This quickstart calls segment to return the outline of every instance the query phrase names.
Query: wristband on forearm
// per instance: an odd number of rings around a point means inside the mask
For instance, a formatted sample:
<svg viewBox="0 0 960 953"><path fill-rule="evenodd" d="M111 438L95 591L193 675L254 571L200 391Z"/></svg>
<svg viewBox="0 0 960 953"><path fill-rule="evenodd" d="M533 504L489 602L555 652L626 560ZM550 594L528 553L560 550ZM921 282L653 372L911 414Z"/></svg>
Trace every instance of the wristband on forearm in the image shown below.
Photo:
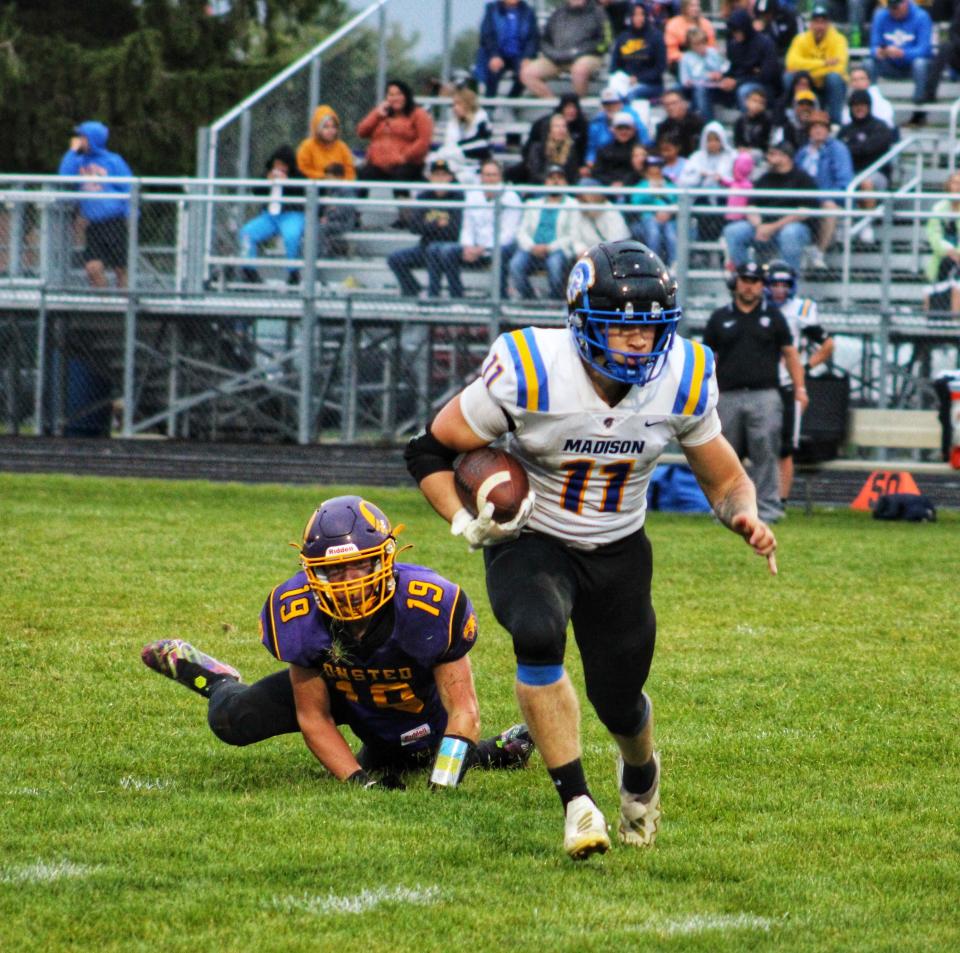
<svg viewBox="0 0 960 953"><path fill-rule="evenodd" d="M460 735L447 734L441 740L429 781L431 787L457 787L469 765L471 753L476 745L469 739Z"/></svg>

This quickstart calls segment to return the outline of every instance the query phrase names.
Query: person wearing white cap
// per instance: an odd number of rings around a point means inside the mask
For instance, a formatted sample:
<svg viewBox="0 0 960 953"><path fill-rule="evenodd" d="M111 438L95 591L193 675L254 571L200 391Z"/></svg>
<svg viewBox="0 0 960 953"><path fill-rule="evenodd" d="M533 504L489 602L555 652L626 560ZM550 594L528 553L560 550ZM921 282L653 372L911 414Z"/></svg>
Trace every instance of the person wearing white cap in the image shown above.
<svg viewBox="0 0 960 953"><path fill-rule="evenodd" d="M591 121L589 125L584 167L581 171L582 176L591 174L591 170L601 148L614 140L613 121L616 115L626 113L632 116L638 139L645 145L651 145L650 134L635 110L627 104L620 92L608 86L600 95L601 110Z"/></svg>
<svg viewBox="0 0 960 953"><path fill-rule="evenodd" d="M592 176L605 185L621 187L632 172L631 156L635 145L641 144L637 134L637 126L634 114L623 109L615 114L612 121L613 139L600 149L592 168Z"/></svg>

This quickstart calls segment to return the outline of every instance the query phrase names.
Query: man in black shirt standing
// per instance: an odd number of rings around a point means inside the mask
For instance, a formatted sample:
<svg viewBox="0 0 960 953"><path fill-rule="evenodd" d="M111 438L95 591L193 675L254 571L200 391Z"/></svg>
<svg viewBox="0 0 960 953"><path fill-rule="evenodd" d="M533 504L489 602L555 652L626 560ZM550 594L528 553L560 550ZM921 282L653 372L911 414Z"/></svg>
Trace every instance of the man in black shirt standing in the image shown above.
<svg viewBox="0 0 960 953"><path fill-rule="evenodd" d="M741 458L749 457L752 477L756 485L759 516L766 523L776 522L783 514L779 490L779 452L783 407L779 389L778 365L782 356L795 389L795 400L805 409L807 402L803 369L788 324L779 309L765 301L763 293L763 270L756 262L748 261L738 268L731 303L714 311L705 328L704 343L714 351L717 358L718 408L723 434Z"/></svg>
<svg viewBox="0 0 960 953"><path fill-rule="evenodd" d="M728 223L724 228L723 235L732 264L738 269L748 260L751 244L775 247L780 256L799 274L803 250L814 240L814 231L802 209L818 205L816 197L817 186L812 177L794 164L794 148L788 141L782 141L778 144L768 147L766 155L769 169L755 181L754 188L758 190L810 191L810 196L791 196L749 197L752 206L797 208L793 213L750 214L744 219Z"/></svg>

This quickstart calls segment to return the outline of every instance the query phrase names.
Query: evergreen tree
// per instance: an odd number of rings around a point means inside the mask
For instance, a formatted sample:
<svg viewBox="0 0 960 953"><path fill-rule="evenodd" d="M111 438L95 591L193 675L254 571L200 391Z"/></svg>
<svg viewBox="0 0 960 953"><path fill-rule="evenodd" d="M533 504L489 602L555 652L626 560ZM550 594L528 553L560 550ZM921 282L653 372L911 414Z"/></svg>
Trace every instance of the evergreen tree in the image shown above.
<svg viewBox="0 0 960 953"><path fill-rule="evenodd" d="M75 125L86 119L99 119L111 129L109 146L124 155L137 175L188 175L194 173L196 133L344 21L344 0L234 0L223 15L212 15L208 0L24 0L0 12L0 165L0 171L32 173L55 170Z"/></svg>

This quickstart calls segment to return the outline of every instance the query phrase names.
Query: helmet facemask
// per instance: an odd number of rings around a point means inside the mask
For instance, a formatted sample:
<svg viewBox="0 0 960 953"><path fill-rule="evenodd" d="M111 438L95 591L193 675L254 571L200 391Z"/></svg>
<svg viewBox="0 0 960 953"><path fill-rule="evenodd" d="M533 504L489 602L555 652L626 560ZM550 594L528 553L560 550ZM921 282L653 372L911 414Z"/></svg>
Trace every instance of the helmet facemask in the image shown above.
<svg viewBox="0 0 960 953"><path fill-rule="evenodd" d="M639 241L626 240L620 242L602 243L588 250L574 265L570 273L567 289L568 323L582 359L591 368L611 379L629 385L643 386L656 379L665 366L682 312L676 301L676 283L659 257ZM631 351L612 346L610 340L611 329L635 329L639 327L653 330L653 340L649 350Z"/></svg>
<svg viewBox="0 0 960 953"><path fill-rule="evenodd" d="M352 544L331 548L324 557L312 557L301 554L300 561L321 611L341 621L357 621L371 616L393 596L395 587L394 563L397 549L396 542L392 536L373 549L359 550ZM333 553L332 549L342 549L347 551Z"/></svg>

